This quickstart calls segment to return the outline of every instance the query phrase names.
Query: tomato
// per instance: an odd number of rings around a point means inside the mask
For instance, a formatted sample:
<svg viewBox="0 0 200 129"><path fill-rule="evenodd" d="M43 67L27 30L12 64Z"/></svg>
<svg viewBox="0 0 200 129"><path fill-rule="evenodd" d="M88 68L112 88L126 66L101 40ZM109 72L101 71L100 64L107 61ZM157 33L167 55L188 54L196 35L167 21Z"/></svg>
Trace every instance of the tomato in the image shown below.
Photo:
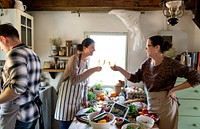
<svg viewBox="0 0 200 129"><path fill-rule="evenodd" d="M105 119L107 123L108 121L109 123L110 119L107 115L104 119Z"/></svg>
<svg viewBox="0 0 200 129"><path fill-rule="evenodd" d="M142 113L147 114L148 112L147 108L143 108L142 111Z"/></svg>
<svg viewBox="0 0 200 129"><path fill-rule="evenodd" d="M118 121L123 121L122 118L116 117L115 120Z"/></svg>

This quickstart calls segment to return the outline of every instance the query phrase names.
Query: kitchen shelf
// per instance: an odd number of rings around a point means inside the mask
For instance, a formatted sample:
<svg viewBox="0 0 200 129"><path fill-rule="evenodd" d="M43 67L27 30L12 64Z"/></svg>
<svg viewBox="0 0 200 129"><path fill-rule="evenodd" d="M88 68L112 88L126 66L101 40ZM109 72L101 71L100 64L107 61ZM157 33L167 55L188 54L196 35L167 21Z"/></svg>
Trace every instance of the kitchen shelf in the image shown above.
<svg viewBox="0 0 200 129"><path fill-rule="evenodd" d="M64 69L42 69L42 72L49 72L50 76L54 79L55 79L57 73L62 72L64 72Z"/></svg>

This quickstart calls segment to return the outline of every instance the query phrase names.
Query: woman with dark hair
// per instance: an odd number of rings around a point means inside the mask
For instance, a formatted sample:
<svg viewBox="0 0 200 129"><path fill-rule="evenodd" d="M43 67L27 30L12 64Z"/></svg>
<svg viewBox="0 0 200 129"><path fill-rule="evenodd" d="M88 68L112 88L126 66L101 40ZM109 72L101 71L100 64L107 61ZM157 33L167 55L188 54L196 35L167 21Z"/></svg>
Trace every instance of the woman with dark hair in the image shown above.
<svg viewBox="0 0 200 129"><path fill-rule="evenodd" d="M88 38L87 38L82 41L82 43L77 48L77 49L80 53L75 54L70 57L66 65L66 68L62 77L62 82L58 90L58 98L56 106L55 115L55 119L59 120L61 123L61 129L68 129L74 118L76 113L80 110L81 104L85 107L87 107L86 99L87 93L87 78L94 73L97 72L101 71L102 67L98 66L93 68L87 69L87 61L86 61L88 57L93 55L93 53L95 50L95 43L92 39Z"/></svg>
<svg viewBox="0 0 200 129"><path fill-rule="evenodd" d="M119 71L121 73L130 81L136 83L141 81L144 83L144 87L146 91L147 97L148 108L148 112L157 114L159 118L159 122L158 125L159 129L178 129L178 101L175 92L181 90L191 87L194 87L200 84L200 75L197 71L193 70L177 61L170 58L164 56L164 52L168 51L172 46L172 44L166 41L164 41L162 36L157 35L151 37L147 40L146 47L147 56L148 58L142 63L140 68L134 73L130 73L120 67L116 65L110 68L115 71ZM177 77L183 77L187 79L184 83L175 86L175 84Z"/></svg>

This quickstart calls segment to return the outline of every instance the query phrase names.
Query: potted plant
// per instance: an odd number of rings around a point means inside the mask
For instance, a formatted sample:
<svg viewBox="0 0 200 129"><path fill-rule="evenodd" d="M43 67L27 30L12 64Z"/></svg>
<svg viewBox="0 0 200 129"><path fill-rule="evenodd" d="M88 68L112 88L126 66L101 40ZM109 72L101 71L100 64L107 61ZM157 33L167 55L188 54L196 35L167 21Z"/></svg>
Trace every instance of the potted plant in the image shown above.
<svg viewBox="0 0 200 129"><path fill-rule="evenodd" d="M52 37L48 40L50 40L51 48L52 50L56 50L62 45L62 41L61 38L58 37L54 38Z"/></svg>
<svg viewBox="0 0 200 129"><path fill-rule="evenodd" d="M105 93L103 91L102 85L103 83L101 79L100 81L98 81L94 84L93 89L96 95L99 97L101 93Z"/></svg>

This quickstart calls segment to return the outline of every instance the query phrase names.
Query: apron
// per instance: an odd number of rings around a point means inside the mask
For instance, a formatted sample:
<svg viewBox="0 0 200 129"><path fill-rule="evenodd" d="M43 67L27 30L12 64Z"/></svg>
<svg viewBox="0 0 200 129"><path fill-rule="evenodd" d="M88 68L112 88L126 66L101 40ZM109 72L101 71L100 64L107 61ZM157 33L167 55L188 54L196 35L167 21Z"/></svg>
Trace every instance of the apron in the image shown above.
<svg viewBox="0 0 200 129"><path fill-rule="evenodd" d="M18 111L20 107L17 105L12 103L12 100L11 102L7 102L7 103L0 104L0 125L1 129L14 129L15 127L15 125L17 118Z"/></svg>
<svg viewBox="0 0 200 129"><path fill-rule="evenodd" d="M147 97L148 109L149 113L154 113L158 115L159 119L158 125L159 129L178 129L178 105L177 101L176 101L170 97L166 97L168 92L166 91L163 91L159 92L147 92Z"/></svg>

